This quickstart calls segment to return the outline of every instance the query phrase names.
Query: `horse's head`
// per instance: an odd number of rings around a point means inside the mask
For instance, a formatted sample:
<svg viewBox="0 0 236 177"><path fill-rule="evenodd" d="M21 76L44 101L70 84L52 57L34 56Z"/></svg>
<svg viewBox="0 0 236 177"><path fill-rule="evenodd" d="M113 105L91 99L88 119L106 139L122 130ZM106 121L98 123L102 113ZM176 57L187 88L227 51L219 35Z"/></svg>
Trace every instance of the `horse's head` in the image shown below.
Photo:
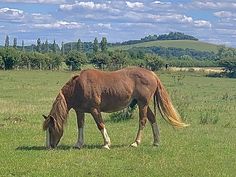
<svg viewBox="0 0 236 177"><path fill-rule="evenodd" d="M44 119L45 119L43 124L43 128L45 132L46 130L46 147L49 148L55 148L58 144L63 134L63 128L61 128L59 127L57 121L56 123L56 119L52 116L51 115L47 116L43 115Z"/></svg>

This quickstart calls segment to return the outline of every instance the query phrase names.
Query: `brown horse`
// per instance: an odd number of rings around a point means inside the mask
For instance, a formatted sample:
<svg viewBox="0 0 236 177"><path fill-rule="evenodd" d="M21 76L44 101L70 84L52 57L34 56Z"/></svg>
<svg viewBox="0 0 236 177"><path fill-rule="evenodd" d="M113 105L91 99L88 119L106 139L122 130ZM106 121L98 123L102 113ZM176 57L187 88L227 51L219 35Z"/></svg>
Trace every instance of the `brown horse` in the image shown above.
<svg viewBox="0 0 236 177"><path fill-rule="evenodd" d="M53 104L52 108L48 116L44 116L45 120L43 124L43 128L46 132L46 146L49 148L55 148L59 142L63 134L63 126L67 119L69 111L72 107L75 111L77 116L78 132L78 140L75 146L80 149L84 143L83 129L84 125L84 117L85 113L91 113L103 137L104 141L103 147L109 149L111 142L105 127L105 125L100 112L112 112L121 110L128 106L133 100L137 103L139 110L139 129L135 141L130 146L136 147L140 144L142 132L148 119L149 120L152 128L155 146L159 146L159 130L155 119L156 109L157 106L163 118L169 123L175 127L184 127L189 125L183 123L179 115L173 106L166 90L157 76L151 71L142 68L134 67L131 68L127 68L112 72L107 72L91 69L82 71L79 75L75 76L64 85ZM154 99L154 114L150 108L149 104L152 98Z"/></svg>

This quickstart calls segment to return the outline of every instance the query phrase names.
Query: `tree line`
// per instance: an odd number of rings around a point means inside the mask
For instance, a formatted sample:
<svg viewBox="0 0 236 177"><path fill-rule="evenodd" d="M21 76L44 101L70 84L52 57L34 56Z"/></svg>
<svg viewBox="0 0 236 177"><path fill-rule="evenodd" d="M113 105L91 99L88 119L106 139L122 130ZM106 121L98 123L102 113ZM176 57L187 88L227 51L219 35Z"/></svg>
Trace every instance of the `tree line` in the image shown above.
<svg viewBox="0 0 236 177"><path fill-rule="evenodd" d="M167 64L173 66L220 66L224 67L226 72L233 76L236 72L236 49L232 48L227 48L224 46L220 46L217 53L209 52L204 52L191 49L168 48L160 47L151 47L133 48L126 51L122 50L108 51L109 43L105 37L102 38L100 43L96 37L93 42L83 42L79 39L75 42L68 43L64 44L62 41L61 48L54 39L53 44L47 41L43 42L38 38L35 45L27 46L24 45L24 41L22 41L21 46L17 45L17 39L13 38L13 45L10 47L9 37L6 36L4 47L0 48L0 69L61 69L63 64L70 70L79 70L84 64L92 64L97 68L113 70L124 66L131 65L146 67L152 70L157 70Z"/></svg>
<svg viewBox="0 0 236 177"><path fill-rule="evenodd" d="M160 57L156 55L145 54L141 57L137 59L135 58L133 59L131 54L127 51L118 50L112 51L108 51L108 43L106 37L103 37L100 43L96 37L92 44L84 43L79 38L77 42L62 44L60 48L58 44L57 45L55 40L51 45L48 41L43 42L38 38L35 45L25 46L23 40L21 46L17 46L17 40L15 37L13 40L13 44L14 45L10 46L9 38L7 35L5 41L5 46L0 49L0 69L10 70L11 69L60 69L60 68L64 62L69 70L80 70L83 65L88 64L92 64L97 68L114 70L128 65L132 65L149 67L150 69L154 70L158 69L165 64ZM85 47L89 47L89 52L84 52L86 51Z"/></svg>

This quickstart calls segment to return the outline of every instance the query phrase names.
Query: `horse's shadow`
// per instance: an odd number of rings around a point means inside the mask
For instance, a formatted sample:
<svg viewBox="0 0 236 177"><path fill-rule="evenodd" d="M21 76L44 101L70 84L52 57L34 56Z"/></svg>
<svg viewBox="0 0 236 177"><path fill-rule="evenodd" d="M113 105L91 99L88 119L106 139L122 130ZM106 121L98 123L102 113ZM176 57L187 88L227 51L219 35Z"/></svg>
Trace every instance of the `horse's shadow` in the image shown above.
<svg viewBox="0 0 236 177"><path fill-rule="evenodd" d="M44 146L20 146L16 148L16 150L23 151L37 151L50 150ZM77 149L78 151L78 148L73 147L75 146L64 145L60 145L58 146L53 150L66 150L64 151L71 150L75 150ZM84 145L82 149L102 149L102 146L98 144L86 144L88 145ZM120 148L127 147L129 146L123 144L121 145L113 145L112 144L111 149L115 149Z"/></svg>

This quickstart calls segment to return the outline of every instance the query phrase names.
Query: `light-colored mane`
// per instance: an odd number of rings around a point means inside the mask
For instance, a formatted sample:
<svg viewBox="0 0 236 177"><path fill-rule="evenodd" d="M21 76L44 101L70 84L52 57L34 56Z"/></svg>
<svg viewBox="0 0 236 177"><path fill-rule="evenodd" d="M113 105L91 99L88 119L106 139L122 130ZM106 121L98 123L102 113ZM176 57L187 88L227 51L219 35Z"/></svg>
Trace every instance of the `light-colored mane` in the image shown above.
<svg viewBox="0 0 236 177"><path fill-rule="evenodd" d="M55 129L58 132L63 129L63 126L68 116L68 107L64 96L61 90L60 92L56 98L52 106L52 108L49 114L49 115L48 119L45 120L43 124L43 129L46 131L49 125L50 120L50 116L54 119Z"/></svg>

